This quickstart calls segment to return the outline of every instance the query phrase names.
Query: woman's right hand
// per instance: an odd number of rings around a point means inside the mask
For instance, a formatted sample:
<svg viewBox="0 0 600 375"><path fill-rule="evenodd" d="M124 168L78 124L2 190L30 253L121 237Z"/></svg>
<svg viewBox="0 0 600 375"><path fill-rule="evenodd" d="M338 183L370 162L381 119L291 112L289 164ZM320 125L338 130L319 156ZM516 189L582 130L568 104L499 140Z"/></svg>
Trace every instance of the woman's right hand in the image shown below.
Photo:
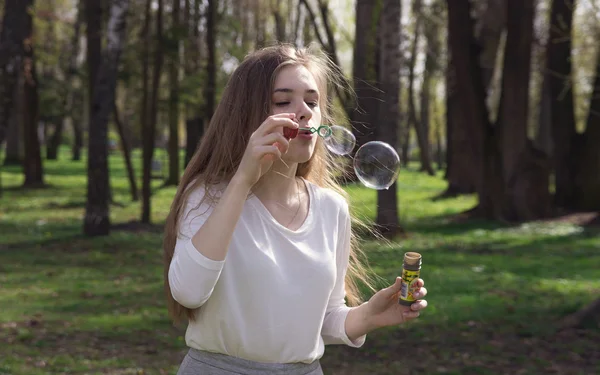
<svg viewBox="0 0 600 375"><path fill-rule="evenodd" d="M278 159L287 152L289 146L289 142L283 135L283 127L298 128L299 124L292 120L296 117L294 113L282 113L270 116L265 120L251 136L235 176L240 181L250 188L270 169L274 161Z"/></svg>

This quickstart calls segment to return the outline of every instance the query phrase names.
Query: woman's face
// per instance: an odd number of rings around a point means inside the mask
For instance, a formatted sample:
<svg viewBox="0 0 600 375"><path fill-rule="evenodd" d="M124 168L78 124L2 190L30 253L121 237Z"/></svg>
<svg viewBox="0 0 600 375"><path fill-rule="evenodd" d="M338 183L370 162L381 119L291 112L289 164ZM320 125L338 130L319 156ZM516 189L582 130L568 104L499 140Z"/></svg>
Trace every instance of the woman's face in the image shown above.
<svg viewBox="0 0 600 375"><path fill-rule="evenodd" d="M293 65L282 68L276 78L272 95L272 114L285 113L294 113L301 129L313 127L319 128L321 120L321 110L319 106L320 95L316 81L310 71L303 66L299 66ZM288 152L282 156L282 160L287 163L303 163L308 161L311 157L314 151L318 135L314 133L300 131L296 137L290 140Z"/></svg>

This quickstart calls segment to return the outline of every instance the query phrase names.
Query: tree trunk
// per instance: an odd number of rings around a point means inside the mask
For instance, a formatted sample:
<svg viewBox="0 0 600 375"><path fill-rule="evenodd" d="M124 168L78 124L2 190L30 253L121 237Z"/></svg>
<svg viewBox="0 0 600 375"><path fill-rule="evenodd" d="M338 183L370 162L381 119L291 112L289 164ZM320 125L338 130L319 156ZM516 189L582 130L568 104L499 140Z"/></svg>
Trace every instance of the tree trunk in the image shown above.
<svg viewBox="0 0 600 375"><path fill-rule="evenodd" d="M384 0L384 7L386 11L381 14L381 24L382 29L381 40L381 65L380 69L381 79L381 87L386 97L386 101L380 102L379 113L379 123L377 129L377 138L391 144L393 148L397 149L398 133L400 80L401 54L400 48L401 12L401 0ZM376 191L378 197L376 222L378 230L385 236L390 238L403 231L400 225L398 214L397 185L395 181L389 189Z"/></svg>
<svg viewBox="0 0 600 375"><path fill-rule="evenodd" d="M441 128L442 124L438 124L436 128L436 161L438 165L438 170L443 170L444 166L444 153L442 141Z"/></svg>
<svg viewBox="0 0 600 375"><path fill-rule="evenodd" d="M575 198L574 207L580 210L593 211L600 211L600 105L600 51L598 51L596 57L596 68L594 86L592 94L590 98L590 103L585 132L577 137L576 142L576 146L573 151L577 160L576 167L576 177L574 183L574 194Z"/></svg>
<svg viewBox="0 0 600 375"><path fill-rule="evenodd" d="M34 25L31 11L26 14L25 21L25 36L23 40L24 53L23 56L23 68L22 72L23 76L23 119L24 151L23 170L25 178L23 187L38 187L43 186L43 169L38 131L39 102L38 91L38 84L36 72L36 61L32 43L29 42L33 40L33 29ZM34 5L34 0L26 0L27 6L30 10Z"/></svg>
<svg viewBox="0 0 600 375"><path fill-rule="evenodd" d="M277 41L282 42L288 42L286 30L286 18L282 12L281 7L281 3L278 1L274 2L271 2L271 12L273 16L274 24L274 30Z"/></svg>
<svg viewBox="0 0 600 375"><path fill-rule="evenodd" d="M481 170L471 162L478 159L473 159L472 152L471 138L468 125L464 120L459 101L459 93L454 60L450 46L449 46L446 74L446 142L447 146L446 153L446 178L448 181L448 187L442 196L454 196L462 194L470 194L477 191L477 181L480 177Z"/></svg>
<svg viewBox="0 0 600 375"><path fill-rule="evenodd" d="M125 42L127 16L129 4L129 0L114 0L111 5L107 33L107 44L105 53L97 73L97 79L92 100L89 134L88 157L88 178L86 211L84 221L84 234L88 236L108 235L110 231L109 208L109 183L107 134L109 118L114 109L115 94L117 82L118 69L120 56Z"/></svg>
<svg viewBox="0 0 600 375"><path fill-rule="evenodd" d="M150 134L151 128L149 117L149 86L150 44L151 6L152 0L146 0L144 25L141 32L142 40L142 89L141 112L140 117L141 123L140 127L141 131L142 147L142 211L141 222L149 222L150 212L150 179L152 156L152 151L154 143L154 134Z"/></svg>
<svg viewBox="0 0 600 375"><path fill-rule="evenodd" d="M155 40L156 44L154 58L154 69L153 73L151 97L149 105L149 120L147 126L147 131L144 132L145 140L143 150L143 170L142 193L142 210L141 223L151 223L151 169L155 144L154 142L155 138L158 113L158 104L159 88L163 59L163 0L158 0L156 38ZM146 15L149 16L149 9Z"/></svg>
<svg viewBox="0 0 600 375"><path fill-rule="evenodd" d="M470 153L472 148L468 129L462 126L466 119L464 110L458 109L455 85L457 84L454 74L453 60L450 47L448 55L446 78L446 120L447 124L446 177L448 181L448 190L442 195L449 196L461 194L469 194L476 191L477 180L481 177L478 170L469 167L473 157ZM493 101L490 96L496 64L496 60L501 38L506 22L506 0L487 0L481 14L475 42L481 49L478 60L481 71L488 114L488 121L492 121L490 114L494 108Z"/></svg>
<svg viewBox="0 0 600 375"><path fill-rule="evenodd" d="M91 121L93 109L94 87L96 85L98 72L99 68L101 64L102 54L102 5L100 1L94 0L85 0L86 22L87 55L88 75L88 93L89 97L88 110L88 115L90 119L90 127L91 125Z"/></svg>
<svg viewBox="0 0 600 375"><path fill-rule="evenodd" d="M173 49L170 53L169 78L170 85L169 104L169 138L168 143L169 165L169 174L165 184L175 186L179 183L179 176L180 172L179 161L179 68L180 64L179 53L179 48L180 44L178 31L180 27L179 18L180 9L179 0L174 0L172 11L173 22L172 29L176 31Z"/></svg>
<svg viewBox="0 0 600 375"><path fill-rule="evenodd" d="M588 320L596 319L600 318L600 297L586 306L574 313L564 318L561 324L561 329L582 328Z"/></svg>
<svg viewBox="0 0 600 375"><path fill-rule="evenodd" d="M479 19L476 35L478 41L482 48L479 60L481 65L484 86L486 90L486 102L488 106L488 112L490 116L490 122L494 122L494 115L498 110L499 95L495 94L494 90L501 88L496 88L493 80L496 69L496 63L503 32L506 26L507 18L507 4L508 0L486 0L484 8Z"/></svg>
<svg viewBox="0 0 600 375"><path fill-rule="evenodd" d="M187 166L194 154L204 133L205 124L203 122L202 118L197 117L197 118L186 120L186 145L185 162L185 166Z"/></svg>
<svg viewBox="0 0 600 375"><path fill-rule="evenodd" d="M402 120L408 117L403 113L401 111L400 116L401 121L400 128L400 155L402 167L408 167L410 157L409 153L411 138L410 124L406 121Z"/></svg>
<svg viewBox="0 0 600 375"><path fill-rule="evenodd" d="M64 124L65 119L61 117L62 118L57 118L53 119L54 131L50 137L47 143L46 154L46 158L49 160L58 160L58 153L59 149L62 139L62 135Z"/></svg>
<svg viewBox="0 0 600 375"><path fill-rule="evenodd" d="M131 148L126 136L125 131L125 127L122 119L119 113L118 107L115 101L113 105L113 111L115 123L120 139L121 143L121 147L125 161L129 182L132 201L138 201L138 191L136 183L135 174L131 159Z"/></svg>
<svg viewBox="0 0 600 375"><path fill-rule="evenodd" d="M532 144L528 139L527 131L529 116L529 91L531 59L531 47L533 39L533 23L535 8L534 0L524 0L517 2L507 1L507 33L502 80L502 90L498 120L496 127L500 139L505 193L503 218L511 221L539 219L548 215L550 206L549 183L549 164L544 155L534 150Z"/></svg>
<svg viewBox="0 0 600 375"><path fill-rule="evenodd" d="M266 33L265 28L266 22L264 9L262 9L262 2L256 0L254 7L254 14L255 38L255 49L259 49L264 47L266 43Z"/></svg>
<svg viewBox="0 0 600 375"><path fill-rule="evenodd" d="M468 145L471 149L469 162L460 168L474 168L477 176L475 185L479 200L478 213L485 218L496 219L501 217L502 210L503 184L501 172L501 161L497 141L489 121L489 117L485 99L485 89L482 76L477 45L474 39L473 22L471 15L471 4L467 1L448 2L449 40L456 80L455 84L458 108L464 115L464 122L460 124L453 123L454 132L461 126L469 137ZM457 168L456 159L452 159L453 168Z"/></svg>
<svg viewBox="0 0 600 375"><path fill-rule="evenodd" d="M24 24L25 26L28 10L30 5L29 1L17 0L6 0L4 6L4 13L2 25L2 29L0 33L0 146L4 143L9 122L11 118L11 113L14 107L13 102L23 56L24 48L23 43L25 35Z"/></svg>
<svg viewBox="0 0 600 375"><path fill-rule="evenodd" d="M333 67L338 71L336 73L343 75L341 69L337 52L337 44L329 19L329 6L328 2L321 0L317 1L318 6L321 17L321 24L325 31L325 37L322 36L319 30L319 26L315 12L312 8L307 0L299 0L304 6L313 25L312 31L333 63ZM338 85L334 85L334 89L344 111L347 117L351 120L353 111L353 107L351 99L346 94ZM376 3L380 3L380 0L377 0ZM305 38L305 42L310 39Z"/></svg>
<svg viewBox="0 0 600 375"><path fill-rule="evenodd" d="M423 7L421 0L415 0L413 4L414 8L415 22L415 39L412 47L411 60L409 67L409 112L412 119L411 120L415 127L415 131L419 145L419 154L421 161L421 171L426 172L431 176L436 175L431 165L431 160L429 134L429 98L431 91L431 77L435 65L431 57L432 52L431 47L435 48L435 34L436 30L429 30L435 23L427 20L424 25L424 18L422 13ZM419 37L423 30L426 39L425 56L425 70L423 73L423 83L421 89L421 113L420 118L417 117L415 105L414 82L414 77L415 65L417 60Z"/></svg>
<svg viewBox="0 0 600 375"><path fill-rule="evenodd" d="M81 150L83 146L83 114L80 109L76 105L77 111L76 109L77 114L72 114L72 125L74 134L74 138L72 148L72 160L77 161L81 160Z"/></svg>
<svg viewBox="0 0 600 375"><path fill-rule="evenodd" d="M550 89L550 81L549 74L544 74L540 93L539 108L538 127L535 140L535 147L538 149L543 151L549 158L553 159L553 152L551 111L552 111L551 107L552 103Z"/></svg>
<svg viewBox="0 0 600 375"><path fill-rule="evenodd" d="M204 116L206 117L207 124L209 124L214 112L215 106L216 80L217 71L216 70L216 29L217 7L218 7L217 0L208 0L206 19L206 41L208 54L207 59L206 71L205 100Z"/></svg>
<svg viewBox="0 0 600 375"><path fill-rule="evenodd" d="M576 201L574 183L576 176L577 161L574 152L574 144L576 135L574 109L572 59L571 53L572 45L572 22L576 1L556 0L552 4L550 20L548 45L546 53L546 73L550 83L550 87L552 134L554 149L555 191L555 202L558 207L567 208L573 208Z"/></svg>
<svg viewBox="0 0 600 375"><path fill-rule="evenodd" d="M421 164L421 170L426 172L430 175L434 174L429 153L429 142L427 129L422 119L418 118L415 102L415 94L414 90L415 80L415 69L418 52L418 46L423 22L422 9L422 0L414 0L412 13L415 21L414 39L411 46L411 51L409 63L408 92L408 110L409 122L413 125L419 146L419 156ZM422 109L421 113L428 110L428 98L425 93L425 102L421 102ZM423 83L424 87L427 83L424 76ZM425 76L428 74L425 71Z"/></svg>
<svg viewBox="0 0 600 375"><path fill-rule="evenodd" d="M80 49L79 46L82 20L83 16L81 9L83 0L77 0L77 14L70 46L70 51L67 74L66 80L68 84L65 105L65 114L70 120L73 131L72 160L79 160L81 159L80 151L83 145L83 139L81 123L81 107L75 103L79 100L77 93L78 89L74 88L78 70L77 61Z"/></svg>
<svg viewBox="0 0 600 375"><path fill-rule="evenodd" d="M23 161L23 138L21 135L22 130L20 117L22 113L22 95L18 95L21 91L15 88L13 101L14 105L14 109L11 111L8 128L6 139L6 152L5 154L4 165L21 165ZM20 71L17 80L17 87L22 85L20 76L23 76Z"/></svg>
<svg viewBox="0 0 600 375"><path fill-rule="evenodd" d="M356 11L355 38L353 54L353 83L356 96L356 107L351 113L350 117L353 133L356 139L356 145L355 150L366 143L375 139L375 131L378 120L379 103L378 62L378 32L381 9L381 1L365 0L356 0ZM347 182L356 182L357 178L350 162L345 177Z"/></svg>

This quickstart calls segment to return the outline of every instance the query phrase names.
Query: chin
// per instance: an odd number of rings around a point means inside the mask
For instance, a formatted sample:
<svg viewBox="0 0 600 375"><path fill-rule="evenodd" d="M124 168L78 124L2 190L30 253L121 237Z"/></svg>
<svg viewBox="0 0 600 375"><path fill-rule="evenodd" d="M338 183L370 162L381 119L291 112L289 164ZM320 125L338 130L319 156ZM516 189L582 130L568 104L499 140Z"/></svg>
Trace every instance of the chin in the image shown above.
<svg viewBox="0 0 600 375"><path fill-rule="evenodd" d="M311 158L312 156L312 152L296 152L298 153L291 154L289 153L285 155L282 159L285 163L293 163L300 164L308 162Z"/></svg>

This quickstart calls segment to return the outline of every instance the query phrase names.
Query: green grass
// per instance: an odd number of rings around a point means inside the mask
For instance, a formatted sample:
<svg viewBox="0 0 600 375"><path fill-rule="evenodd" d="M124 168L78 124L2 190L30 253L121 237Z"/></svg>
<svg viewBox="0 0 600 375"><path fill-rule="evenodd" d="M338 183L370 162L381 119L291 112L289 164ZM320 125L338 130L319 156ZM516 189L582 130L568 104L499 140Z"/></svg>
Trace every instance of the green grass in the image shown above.
<svg viewBox="0 0 600 375"><path fill-rule="evenodd" d="M399 179L399 210L408 236L388 243L365 240L364 247L372 267L388 283L400 272L403 252L413 250L423 253L422 275L429 290L429 308L413 323L371 333L362 349L328 346L322 362L326 374L539 374L600 374L600 331L593 321L585 330L558 332L554 329L561 318L600 296L600 241L597 230L557 221L510 226L480 221L459 222L451 218L476 204L471 196L432 201L446 186L441 176L431 177L409 170L403 170ZM85 161L71 162L65 148L59 161L45 161L47 189L21 190L22 176L19 167L2 167L3 196L0 200L0 375L77 374L174 374L185 350L182 330L172 326L166 316L162 289L161 226L168 212L175 188L162 188L160 179L153 182L152 221L158 225L150 230L113 230L109 237L88 239L81 235L86 186ZM131 202L123 161L118 154L110 156L111 184L115 203L111 207L111 220L114 226L138 220L141 211L139 202ZM370 221L375 216L376 192L359 186L348 186L354 212ZM134 153L139 181L139 152Z"/></svg>

